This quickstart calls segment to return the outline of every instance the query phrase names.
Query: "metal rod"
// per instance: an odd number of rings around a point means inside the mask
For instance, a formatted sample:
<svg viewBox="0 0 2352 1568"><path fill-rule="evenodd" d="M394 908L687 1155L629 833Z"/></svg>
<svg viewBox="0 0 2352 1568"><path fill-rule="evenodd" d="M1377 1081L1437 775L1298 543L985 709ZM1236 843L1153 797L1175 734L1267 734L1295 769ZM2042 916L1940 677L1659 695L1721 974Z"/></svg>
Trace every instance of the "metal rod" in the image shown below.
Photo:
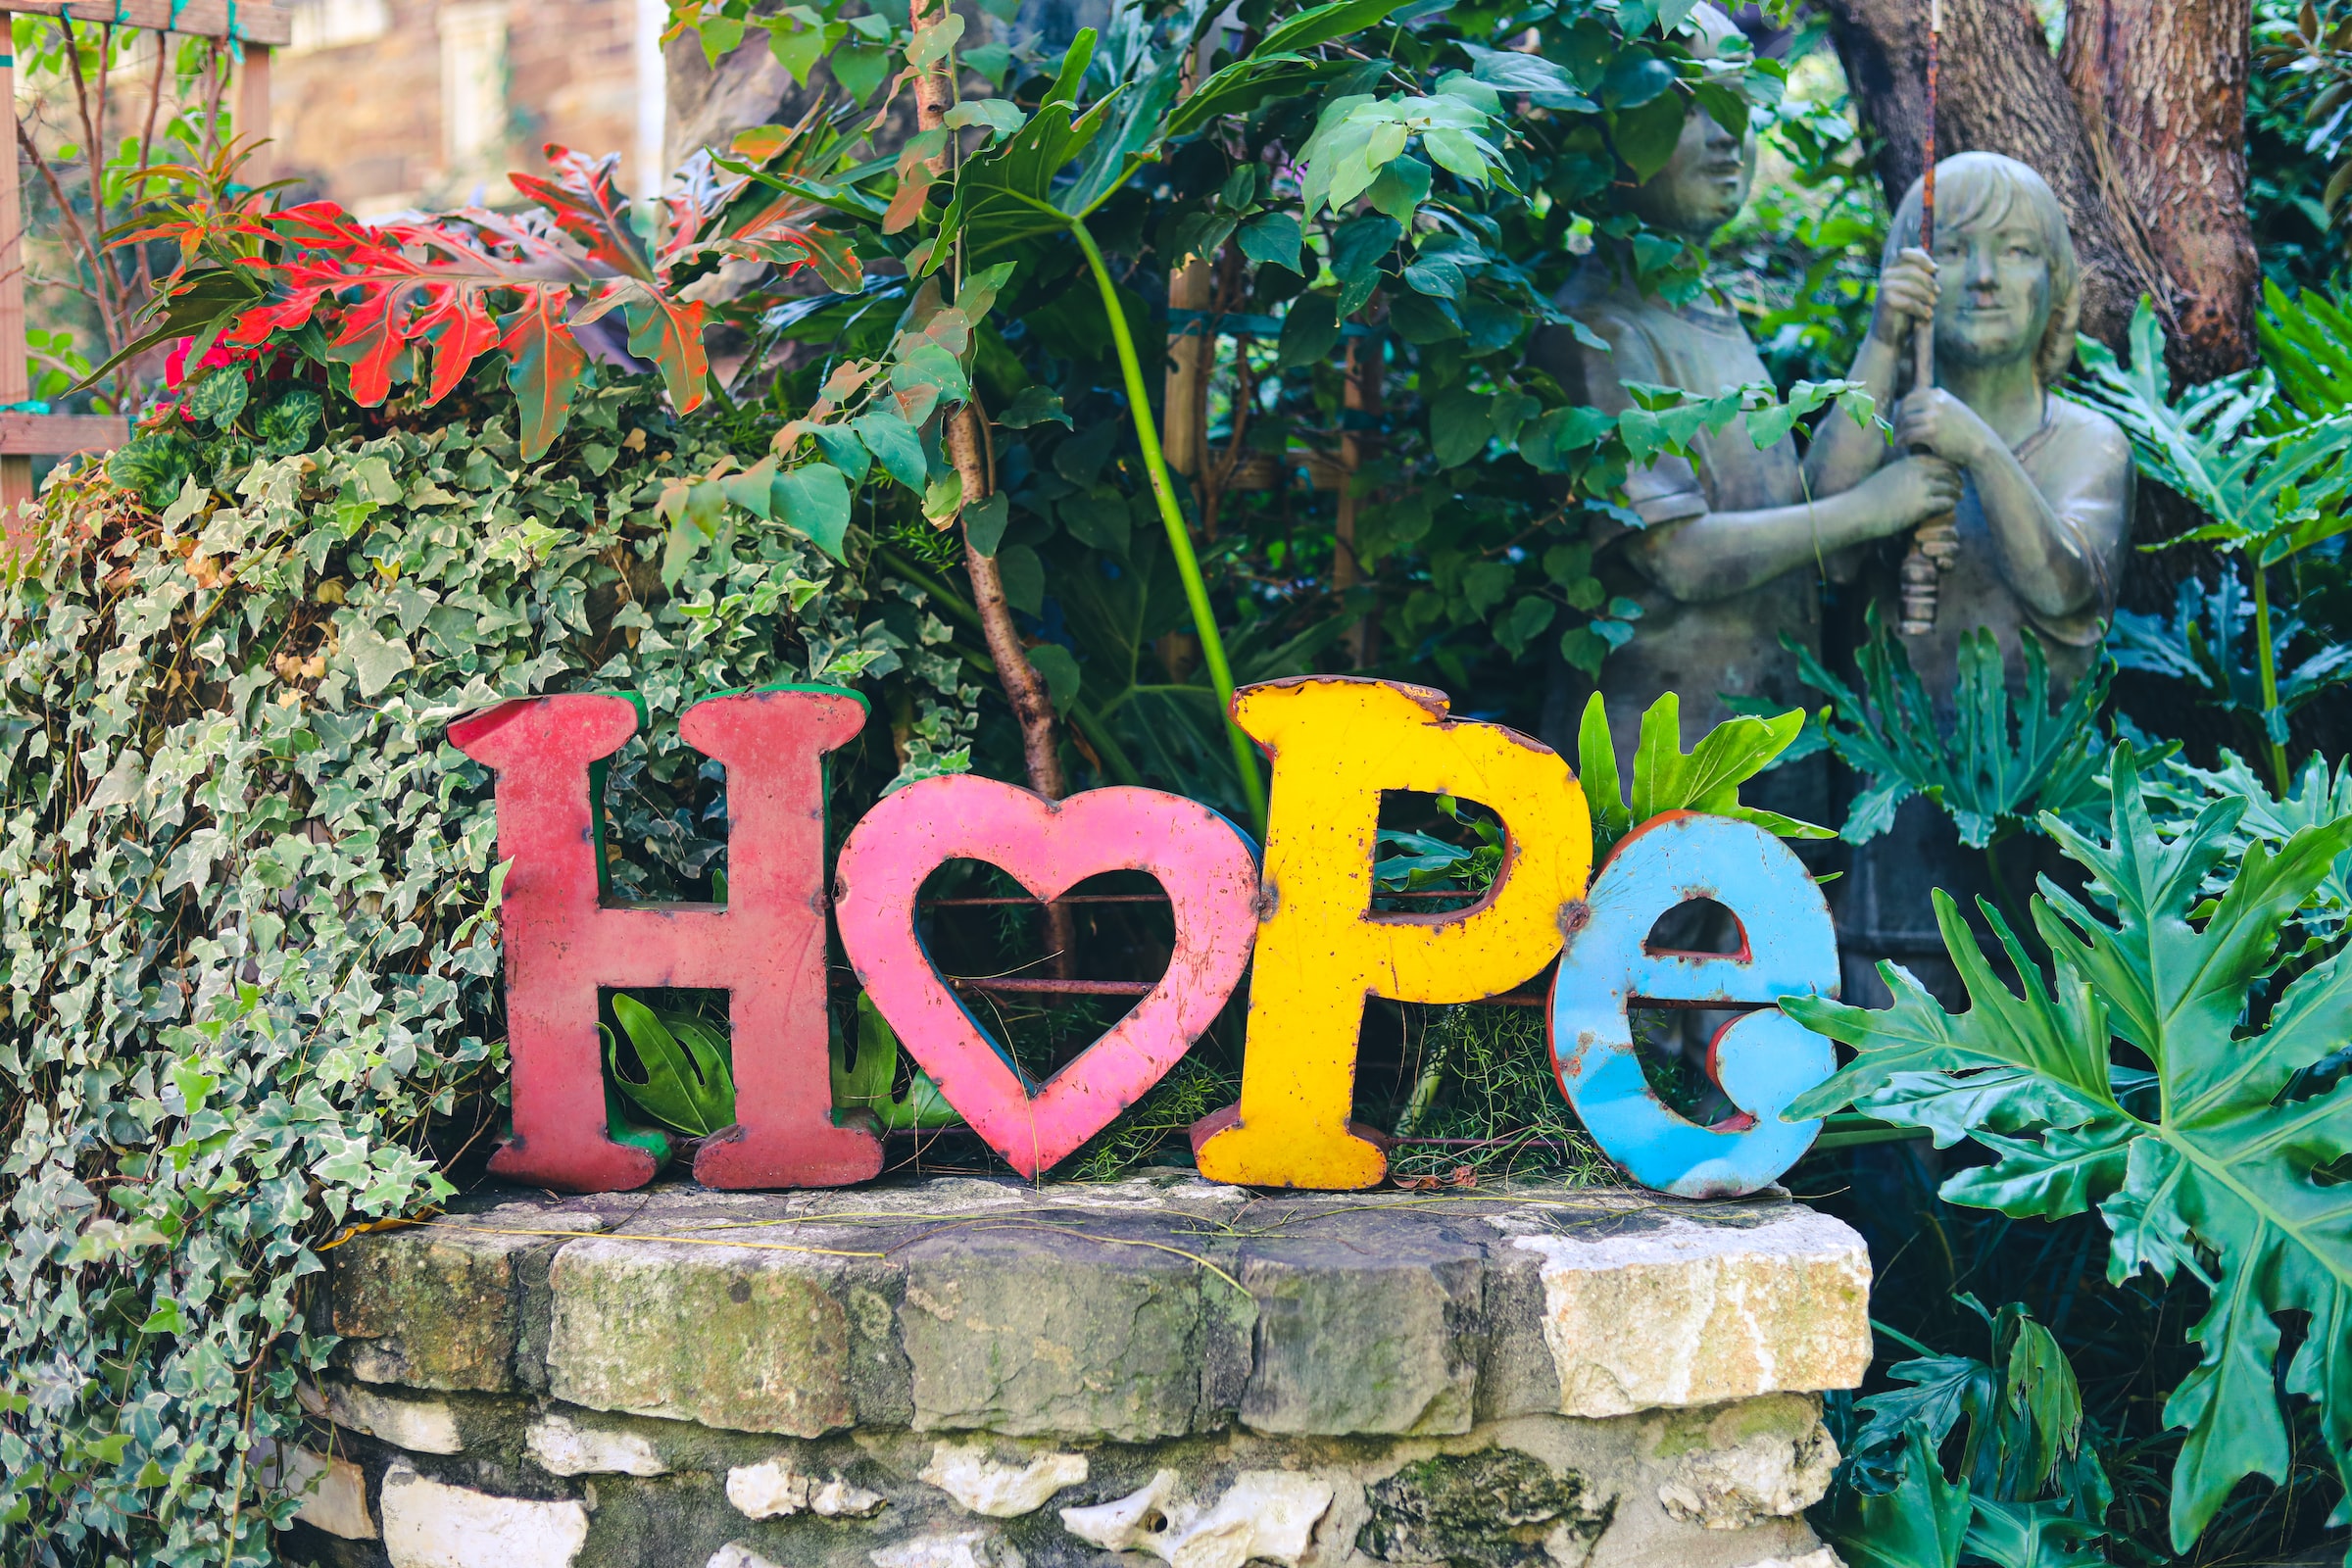
<svg viewBox="0 0 2352 1568"><path fill-rule="evenodd" d="M1899 632L1907 636L1923 636L1934 632L1938 611L1939 578L1949 562L1932 557L1921 542L1925 534L1949 528L1953 517L1947 513L1928 519L1917 527L1898 571L1900 591ZM1931 0L1926 81L1926 119L1919 247L1933 259L1935 252L1940 21L1940 0ZM1934 387L1934 317L1914 329L1914 391Z"/></svg>
<svg viewBox="0 0 2352 1568"><path fill-rule="evenodd" d="M932 908L1002 906L1026 906L1044 903L1059 905L1167 904L1165 893L1125 895L1068 895L1047 902L1028 897L963 897L919 900L921 907ZM1418 890L1414 891L1375 893L1375 898L1406 900L1475 899L1486 897L1483 891L1461 890Z"/></svg>

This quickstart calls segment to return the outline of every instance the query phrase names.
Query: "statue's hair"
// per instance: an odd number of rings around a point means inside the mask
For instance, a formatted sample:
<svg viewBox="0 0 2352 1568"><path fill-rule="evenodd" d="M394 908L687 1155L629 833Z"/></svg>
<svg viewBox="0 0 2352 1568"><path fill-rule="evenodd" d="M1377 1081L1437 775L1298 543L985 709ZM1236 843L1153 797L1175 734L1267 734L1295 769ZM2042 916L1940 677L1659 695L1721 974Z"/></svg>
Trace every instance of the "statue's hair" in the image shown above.
<svg viewBox="0 0 2352 1568"><path fill-rule="evenodd" d="M2034 360L2038 378L2045 387L2062 382L2074 362L2082 303L2082 270L2063 209L2046 181L2031 167L1999 154L1973 151L1959 154L1937 163L1937 224L1941 232L1982 222L1998 222L2020 208L2038 232L2049 260L2051 281L2049 320ZM1904 197L1890 226L1883 261L1890 266L1903 249L1918 246L1923 184L1916 180Z"/></svg>

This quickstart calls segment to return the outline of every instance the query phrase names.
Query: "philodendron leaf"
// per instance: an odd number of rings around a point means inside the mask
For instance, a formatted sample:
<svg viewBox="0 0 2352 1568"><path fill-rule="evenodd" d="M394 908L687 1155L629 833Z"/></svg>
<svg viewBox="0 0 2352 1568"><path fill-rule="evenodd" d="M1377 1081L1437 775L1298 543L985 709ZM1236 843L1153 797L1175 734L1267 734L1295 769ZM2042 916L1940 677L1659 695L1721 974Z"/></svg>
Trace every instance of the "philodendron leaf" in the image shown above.
<svg viewBox="0 0 2352 1568"><path fill-rule="evenodd" d="M1620 793L1620 774L1602 699L1597 692L1590 700L1579 730L1579 774L1592 812L1595 864L1631 830L1666 811L1692 810L1748 821L1784 838L1828 838L1830 830L1744 806L1739 800L1739 786L1764 770L1794 741L1806 718L1801 709L1770 718L1740 715L1717 724L1688 756L1681 749L1678 695L1665 693L1644 713L1630 782L1631 803Z"/></svg>
<svg viewBox="0 0 2352 1568"><path fill-rule="evenodd" d="M1956 1568L1971 1516L1969 1486L1945 1479L1927 1424L1915 1418L1906 1425L1901 1484L1882 1496L1845 1492L1823 1529L1848 1568Z"/></svg>
<svg viewBox="0 0 2352 1568"><path fill-rule="evenodd" d="M1969 1555L2001 1568L2106 1568L2108 1559L2091 1544L2106 1533L2097 1525L2066 1513L2055 1502L2016 1503L1975 1497L1964 1544Z"/></svg>
<svg viewBox="0 0 2352 1568"><path fill-rule="evenodd" d="M645 1076L633 1080L622 1067L617 1043L608 1028L605 1032L609 1080L628 1101L658 1121L691 1137L707 1137L733 1123L735 1095L725 1042L711 1027L686 1015L660 1016L630 996L614 995L612 1006Z"/></svg>
<svg viewBox="0 0 2352 1568"><path fill-rule="evenodd" d="M2016 995L1993 969L1949 899L1937 894L1939 924L1972 1004L1949 1015L1896 965L1882 964L1895 1004L1874 1012L1812 998L1790 1000L1784 1010L1855 1049L1854 1060L1785 1112L1797 1120L1860 1102L1886 1121L1964 1130L2001 1157L1946 1181L1944 1198L2020 1216L2062 1217L2095 1203L2113 1234L2110 1276L2188 1270L2209 1287L2209 1310L2188 1333L2202 1359L2167 1399L2166 1420L2187 1432L2173 1477L2172 1541L2184 1553L2243 1476L2285 1477L2292 1450L2275 1381L2281 1312L2308 1312L2311 1329L2284 1374L2284 1389L2319 1405L2319 1430L2340 1473L2352 1479L2352 1360L2339 1352L2352 1329L2352 1184L2324 1184L2320 1173L2352 1152L2352 1097L2339 1082L2304 1099L2287 1098L2289 1084L2341 1046L2352 1011L2352 957L2340 949L2283 988L2259 1031L2245 1023L2248 995L2301 946L2285 929L2352 841L2352 811L2301 827L2273 849L2235 834L2247 801L2217 799L2185 830L2165 838L2150 819L2135 759L2127 746L2113 760L2108 831L2085 834L2045 813L2041 824L2090 875L2089 904L2045 879L2032 915L2057 966L2048 981L2004 923L1988 915L2024 987ZM2153 1062L2160 1091L2154 1121L2128 1113L2108 1087L2116 1038ZM2225 893L2210 901L2204 887L2234 857Z"/></svg>

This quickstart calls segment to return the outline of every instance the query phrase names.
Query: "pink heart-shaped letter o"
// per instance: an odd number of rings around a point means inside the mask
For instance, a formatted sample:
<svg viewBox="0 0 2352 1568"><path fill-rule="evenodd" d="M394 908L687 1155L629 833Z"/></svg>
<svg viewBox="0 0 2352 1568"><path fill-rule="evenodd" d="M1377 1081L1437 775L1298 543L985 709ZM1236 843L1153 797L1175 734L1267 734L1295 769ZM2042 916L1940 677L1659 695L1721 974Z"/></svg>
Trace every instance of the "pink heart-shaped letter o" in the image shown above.
<svg viewBox="0 0 2352 1568"><path fill-rule="evenodd" d="M1250 843L1232 823L1203 806L1174 795L1134 787L1100 788L1056 803L1005 783L961 774L922 780L882 800L853 830L839 857L835 903L842 942L862 985L906 1049L973 1130L1023 1175L1033 1177L1081 1146L1169 1071L1214 1019L1247 965L1256 931L1257 867ZM1087 1051L1038 1086L990 1039L942 979L920 942L915 913L917 892L930 871L951 858L973 858L1003 867L1040 900L1050 900L1088 876L1122 868L1151 872L1173 902L1175 942L1167 971L1153 990Z"/></svg>

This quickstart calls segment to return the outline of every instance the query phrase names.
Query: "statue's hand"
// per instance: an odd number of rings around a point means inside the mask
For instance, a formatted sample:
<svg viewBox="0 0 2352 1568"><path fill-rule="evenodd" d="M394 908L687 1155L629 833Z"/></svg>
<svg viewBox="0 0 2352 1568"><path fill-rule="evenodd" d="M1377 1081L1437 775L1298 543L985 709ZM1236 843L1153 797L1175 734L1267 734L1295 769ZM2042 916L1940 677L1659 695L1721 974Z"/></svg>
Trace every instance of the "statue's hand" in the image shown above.
<svg viewBox="0 0 2352 1568"><path fill-rule="evenodd" d="M1899 448L1922 449L1954 464L1968 467L2003 446L1998 437L1968 405L1942 388L1922 388L1907 395L1898 407L1893 443Z"/></svg>
<svg viewBox="0 0 2352 1568"><path fill-rule="evenodd" d="M1866 508L1881 537L1912 528L1925 519L1948 513L1957 505L1963 487L1960 472L1953 465L1935 457L1906 457L1885 466L1854 491L1857 502Z"/></svg>
<svg viewBox="0 0 2352 1568"><path fill-rule="evenodd" d="M1910 246L1882 271L1870 332L1875 339L1899 350L1909 339L1916 325L1933 320L1938 289L1936 264L1925 250Z"/></svg>

